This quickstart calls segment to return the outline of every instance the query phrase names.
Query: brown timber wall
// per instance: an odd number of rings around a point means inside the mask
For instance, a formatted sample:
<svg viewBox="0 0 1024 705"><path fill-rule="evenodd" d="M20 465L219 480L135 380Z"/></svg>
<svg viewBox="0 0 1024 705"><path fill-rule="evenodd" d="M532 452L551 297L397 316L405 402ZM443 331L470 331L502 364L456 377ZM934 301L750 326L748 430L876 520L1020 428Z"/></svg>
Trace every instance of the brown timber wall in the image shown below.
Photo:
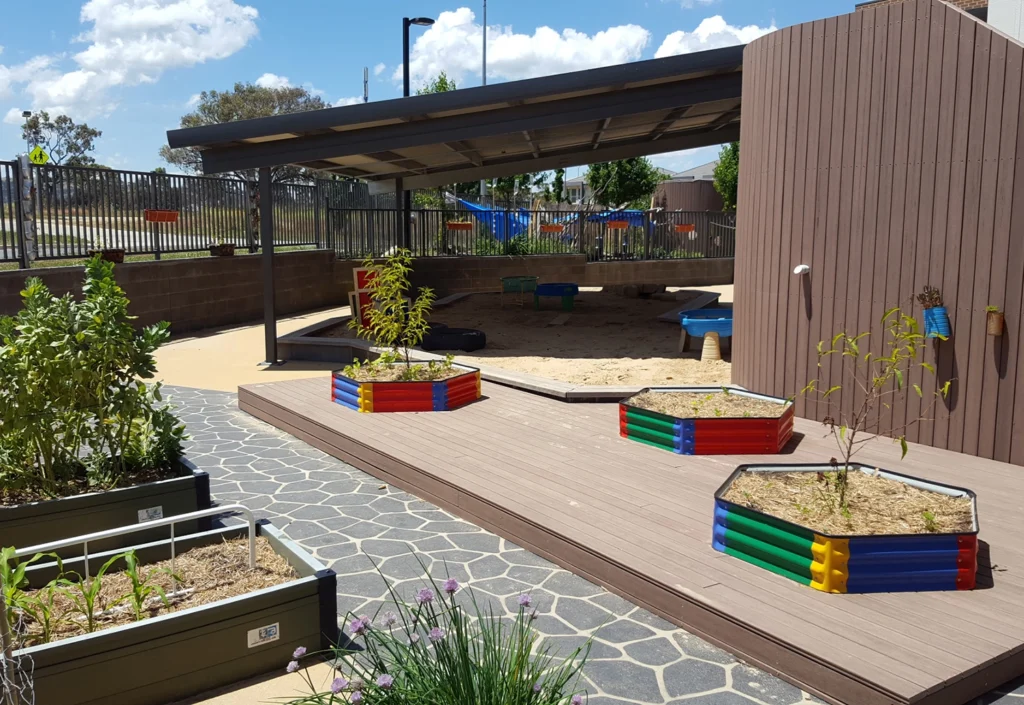
<svg viewBox="0 0 1024 705"><path fill-rule="evenodd" d="M697 181L663 182L658 186L653 198L655 207L660 207L668 211L720 211L724 210L722 199L714 187L713 182L701 180Z"/></svg>
<svg viewBox="0 0 1024 705"><path fill-rule="evenodd" d="M934 420L908 429L908 440L1024 465L1024 345L1020 339L1024 259L1024 117L1021 113L1023 48L964 12L936 0L909 0L777 31L746 46L744 57L744 110L736 266L734 382L764 393L794 395L813 377L828 385L841 383L835 360L818 370L815 344L839 331L873 331L872 347L880 350L879 319L887 308L900 305L921 320L921 310L911 298L927 284L940 287L952 322L952 339L928 344L925 357L938 367L938 380L954 379L950 399L934 413ZM905 403L896 403L884 423L896 427L922 414L922 402L912 393ZM1006 329L1001 337L986 336L984 308L990 304L1006 310ZM799 399L798 414L821 419L828 409ZM920 372L910 380L933 392L937 382ZM849 409L859 399L844 390L839 404ZM793 276L792 269L802 263L812 266L810 276Z"/></svg>

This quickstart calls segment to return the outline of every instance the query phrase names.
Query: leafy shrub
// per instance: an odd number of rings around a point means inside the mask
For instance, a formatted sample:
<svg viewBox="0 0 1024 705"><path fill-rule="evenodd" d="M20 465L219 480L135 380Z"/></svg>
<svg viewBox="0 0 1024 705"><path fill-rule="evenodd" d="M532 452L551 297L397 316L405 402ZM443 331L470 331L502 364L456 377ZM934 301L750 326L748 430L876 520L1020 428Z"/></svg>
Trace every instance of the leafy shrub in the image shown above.
<svg viewBox="0 0 1024 705"><path fill-rule="evenodd" d="M579 677L591 649L589 641L562 660L554 656L548 643L538 643L538 635L531 625L536 614L528 594L518 596L518 609L513 619L480 608L471 589L456 597L462 587L451 577L440 585L428 576L428 582L419 590L412 605L401 600L389 584L391 599L398 611L379 612L373 617L350 615L349 634L355 641L350 648L338 647L331 654L340 673L325 692L318 691L306 674L311 694L291 701L287 705L316 705L426 703L433 705L493 704L510 705L582 705L584 694L578 687ZM300 646L286 670L295 672L306 650Z"/></svg>
<svg viewBox="0 0 1024 705"><path fill-rule="evenodd" d="M87 262L82 300L54 296L38 278L29 279L22 294L25 304L17 316L0 318L0 496L51 497L77 493L88 487L110 487L129 482L137 472L169 470L180 455L185 430L169 408L161 406L160 383L147 383L155 374L154 352L169 338L169 324L159 323L135 332L128 311L128 299L113 277L113 265L96 257Z"/></svg>

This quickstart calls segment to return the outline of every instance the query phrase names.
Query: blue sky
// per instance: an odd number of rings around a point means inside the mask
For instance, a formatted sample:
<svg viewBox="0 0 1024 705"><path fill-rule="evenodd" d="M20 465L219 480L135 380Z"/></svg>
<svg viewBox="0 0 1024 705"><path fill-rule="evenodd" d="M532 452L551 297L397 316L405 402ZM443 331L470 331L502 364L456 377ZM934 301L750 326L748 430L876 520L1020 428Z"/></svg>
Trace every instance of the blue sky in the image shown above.
<svg viewBox="0 0 1024 705"><path fill-rule="evenodd" d="M229 88L236 81L305 85L320 93L327 102L342 104L362 97L362 67L370 67L370 100L400 96L401 17L425 15L440 20L431 30L412 28L415 45L410 66L416 83L444 68L464 87L480 85L479 54L482 1L380 0L48 0L44 14L35 3L5 3L0 40L0 160L24 150L20 137L20 110L51 107L104 131L95 155L100 162L115 168L147 170L163 165L156 151L201 90ZM488 81L496 82L691 51L747 41L773 28L852 11L852 0L488 0ZM718 148L653 157L655 163L677 171L712 159Z"/></svg>

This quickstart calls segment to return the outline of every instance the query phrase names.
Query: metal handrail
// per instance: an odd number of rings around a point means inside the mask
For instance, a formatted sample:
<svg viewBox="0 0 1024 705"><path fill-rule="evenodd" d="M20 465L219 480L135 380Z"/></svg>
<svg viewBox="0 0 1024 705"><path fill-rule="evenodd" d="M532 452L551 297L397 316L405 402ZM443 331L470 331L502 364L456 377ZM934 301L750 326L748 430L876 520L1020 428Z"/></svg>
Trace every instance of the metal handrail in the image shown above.
<svg viewBox="0 0 1024 705"><path fill-rule="evenodd" d="M253 512L241 504L221 506L149 521L133 525L101 531L19 549L14 554L14 558L22 558L28 555L51 552L61 548L82 544L83 548L85 579L89 580L89 559L88 542L101 540L164 526L170 526L171 564L171 573L175 572L174 567L176 554L174 524L182 522L232 512L238 512L244 514L248 522L249 567L254 570L256 566L256 546L255 542L256 524Z"/></svg>

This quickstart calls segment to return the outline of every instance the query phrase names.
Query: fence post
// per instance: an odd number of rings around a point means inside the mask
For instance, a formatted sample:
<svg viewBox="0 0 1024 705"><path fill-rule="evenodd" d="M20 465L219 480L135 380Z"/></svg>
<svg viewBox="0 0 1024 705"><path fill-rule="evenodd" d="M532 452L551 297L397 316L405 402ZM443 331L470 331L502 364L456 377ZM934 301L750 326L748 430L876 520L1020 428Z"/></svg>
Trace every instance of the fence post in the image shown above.
<svg viewBox="0 0 1024 705"><path fill-rule="evenodd" d="M15 174L17 189L17 222L16 229L19 242L19 268L30 268L31 261L37 258L34 215L35 211L35 188L31 171L31 165L27 154L18 156Z"/></svg>
<svg viewBox="0 0 1024 705"><path fill-rule="evenodd" d="M159 223L154 221L150 223L151 234L155 260L161 260L161 253L159 233ZM155 174L150 174L150 184L151 208L156 210L157 206L157 186Z"/></svg>
<svg viewBox="0 0 1024 705"><path fill-rule="evenodd" d="M314 226L316 246L319 250L322 246L321 219L320 218L320 180L314 177L314 189L313 193L314 209Z"/></svg>
<svg viewBox="0 0 1024 705"><path fill-rule="evenodd" d="M644 213L643 223L644 227L644 239L643 256L644 260L650 260L650 243L654 226L656 228L652 214L649 211Z"/></svg>

